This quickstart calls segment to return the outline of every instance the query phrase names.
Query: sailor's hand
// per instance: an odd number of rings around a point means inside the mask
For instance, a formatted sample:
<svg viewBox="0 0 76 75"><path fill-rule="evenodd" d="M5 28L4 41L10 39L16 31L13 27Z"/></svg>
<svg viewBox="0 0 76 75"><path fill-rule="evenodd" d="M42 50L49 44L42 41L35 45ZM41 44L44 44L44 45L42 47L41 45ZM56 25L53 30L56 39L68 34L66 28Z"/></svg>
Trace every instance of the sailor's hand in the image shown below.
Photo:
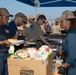
<svg viewBox="0 0 76 75"><path fill-rule="evenodd" d="M5 40L1 42L6 45L10 45L11 44L8 40Z"/></svg>
<svg viewBox="0 0 76 75"><path fill-rule="evenodd" d="M59 68L58 66L58 74L60 74L65 75L66 73L66 68L64 66L60 66Z"/></svg>

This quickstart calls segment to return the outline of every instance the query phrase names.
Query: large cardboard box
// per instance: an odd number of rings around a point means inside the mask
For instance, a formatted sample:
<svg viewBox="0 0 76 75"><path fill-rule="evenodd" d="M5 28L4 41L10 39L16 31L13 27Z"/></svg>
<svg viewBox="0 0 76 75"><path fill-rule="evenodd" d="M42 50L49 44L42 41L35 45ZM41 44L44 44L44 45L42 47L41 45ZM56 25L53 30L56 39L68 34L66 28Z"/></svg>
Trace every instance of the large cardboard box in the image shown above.
<svg viewBox="0 0 76 75"><path fill-rule="evenodd" d="M9 75L53 75L52 64L53 66L52 59L52 55L50 55L50 57L46 60L29 60L19 59L20 60L13 59L9 59L8 57L8 71Z"/></svg>

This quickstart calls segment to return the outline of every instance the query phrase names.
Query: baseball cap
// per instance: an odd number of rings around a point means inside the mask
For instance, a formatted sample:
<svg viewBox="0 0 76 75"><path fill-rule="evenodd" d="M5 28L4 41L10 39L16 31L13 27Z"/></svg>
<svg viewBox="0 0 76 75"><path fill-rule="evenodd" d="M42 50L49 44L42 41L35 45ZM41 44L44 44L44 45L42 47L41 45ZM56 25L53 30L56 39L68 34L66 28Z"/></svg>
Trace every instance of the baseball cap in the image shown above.
<svg viewBox="0 0 76 75"><path fill-rule="evenodd" d="M36 19L37 20L40 15L46 16L43 14L37 14Z"/></svg>
<svg viewBox="0 0 76 75"><path fill-rule="evenodd" d="M13 17L13 15L9 13L9 11L5 8L0 8L0 16L6 16Z"/></svg>
<svg viewBox="0 0 76 75"><path fill-rule="evenodd" d="M27 22L27 17L22 13L20 12L15 15L16 16L22 17L25 22Z"/></svg>
<svg viewBox="0 0 76 75"><path fill-rule="evenodd" d="M35 17L31 15L29 17L28 15L28 20L36 19L35 18Z"/></svg>
<svg viewBox="0 0 76 75"><path fill-rule="evenodd" d="M60 22L60 18L56 18L55 21L56 22Z"/></svg>
<svg viewBox="0 0 76 75"><path fill-rule="evenodd" d="M71 11L67 10L63 12L60 18L61 20L64 19L72 19L76 18L74 15L75 14Z"/></svg>

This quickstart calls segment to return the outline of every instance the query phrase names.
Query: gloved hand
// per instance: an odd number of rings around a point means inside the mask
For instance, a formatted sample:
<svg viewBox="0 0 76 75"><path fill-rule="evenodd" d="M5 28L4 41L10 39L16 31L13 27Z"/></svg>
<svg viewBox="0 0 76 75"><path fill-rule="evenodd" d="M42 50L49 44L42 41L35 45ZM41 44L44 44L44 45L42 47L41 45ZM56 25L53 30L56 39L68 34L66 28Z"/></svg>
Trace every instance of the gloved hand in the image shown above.
<svg viewBox="0 0 76 75"><path fill-rule="evenodd" d="M61 66L59 67L58 68L58 73L64 75L66 74L66 68L62 66Z"/></svg>

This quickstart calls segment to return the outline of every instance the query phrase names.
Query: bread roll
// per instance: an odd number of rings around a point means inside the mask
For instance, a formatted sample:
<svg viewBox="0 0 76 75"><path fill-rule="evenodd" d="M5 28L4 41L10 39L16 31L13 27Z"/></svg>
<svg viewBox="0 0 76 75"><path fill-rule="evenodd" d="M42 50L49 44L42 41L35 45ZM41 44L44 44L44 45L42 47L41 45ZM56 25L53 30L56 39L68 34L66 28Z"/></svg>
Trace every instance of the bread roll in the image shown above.
<svg viewBox="0 0 76 75"><path fill-rule="evenodd" d="M17 42L19 40L15 39L8 39L9 42Z"/></svg>

